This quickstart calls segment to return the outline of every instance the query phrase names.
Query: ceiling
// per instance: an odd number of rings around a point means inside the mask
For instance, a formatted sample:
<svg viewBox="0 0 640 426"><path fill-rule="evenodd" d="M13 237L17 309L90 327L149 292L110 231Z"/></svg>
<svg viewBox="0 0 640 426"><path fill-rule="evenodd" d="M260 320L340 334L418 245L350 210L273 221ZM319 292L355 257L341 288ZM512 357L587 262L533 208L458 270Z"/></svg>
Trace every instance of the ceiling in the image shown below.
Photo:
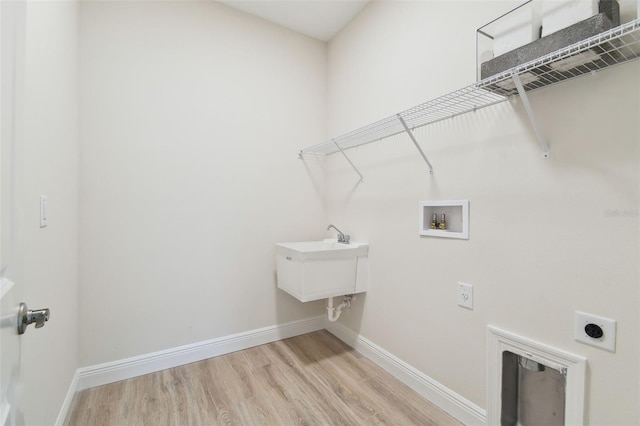
<svg viewBox="0 0 640 426"><path fill-rule="evenodd" d="M319 40L327 42L335 36L343 28L365 7L369 0L218 0L222 3L229 6Z"/></svg>

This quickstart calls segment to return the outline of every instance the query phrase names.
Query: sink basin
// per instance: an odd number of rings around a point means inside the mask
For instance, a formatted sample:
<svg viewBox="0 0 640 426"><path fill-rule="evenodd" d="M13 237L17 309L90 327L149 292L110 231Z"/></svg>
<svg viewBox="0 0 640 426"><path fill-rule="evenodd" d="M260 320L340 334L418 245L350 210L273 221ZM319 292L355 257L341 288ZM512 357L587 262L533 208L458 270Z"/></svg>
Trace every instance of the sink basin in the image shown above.
<svg viewBox="0 0 640 426"><path fill-rule="evenodd" d="M347 244L337 242L334 238L320 241L311 241L301 242L281 243L277 244L277 253L281 253L296 259L297 260L343 258L355 258L361 256L367 256L368 252L368 244L364 243L354 242Z"/></svg>
<svg viewBox="0 0 640 426"><path fill-rule="evenodd" d="M284 243L276 244L277 274L278 287L303 302L344 295L365 292L368 279L368 243L353 242L349 244L339 243L333 239L328 240Z"/></svg>

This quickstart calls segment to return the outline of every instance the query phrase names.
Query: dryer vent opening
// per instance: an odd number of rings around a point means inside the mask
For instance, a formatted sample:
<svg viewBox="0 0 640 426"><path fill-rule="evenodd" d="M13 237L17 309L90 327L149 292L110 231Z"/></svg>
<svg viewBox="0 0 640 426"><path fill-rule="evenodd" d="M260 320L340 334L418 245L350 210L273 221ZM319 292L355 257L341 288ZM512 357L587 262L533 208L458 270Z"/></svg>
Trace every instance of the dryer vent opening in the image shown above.
<svg viewBox="0 0 640 426"><path fill-rule="evenodd" d="M585 383L587 361L585 358L492 326L488 326L488 393L487 424L505 426L531 426L580 425L584 424Z"/></svg>
<svg viewBox="0 0 640 426"><path fill-rule="evenodd" d="M566 376L562 372L531 359L505 350L502 354L502 405L500 424L504 426L520 425L525 426L543 425L550 426L561 426L565 423Z"/></svg>

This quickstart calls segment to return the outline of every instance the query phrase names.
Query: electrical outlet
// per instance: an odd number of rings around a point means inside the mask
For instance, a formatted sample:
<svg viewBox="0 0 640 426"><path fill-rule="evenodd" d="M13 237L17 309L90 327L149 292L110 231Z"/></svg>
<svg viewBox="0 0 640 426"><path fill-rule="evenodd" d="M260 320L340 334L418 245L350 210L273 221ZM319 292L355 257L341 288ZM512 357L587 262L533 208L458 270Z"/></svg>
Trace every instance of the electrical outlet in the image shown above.
<svg viewBox="0 0 640 426"><path fill-rule="evenodd" d="M601 317L583 312L575 311L575 317L574 340L607 350L611 352L615 352L616 331L616 321L612 319Z"/></svg>
<svg viewBox="0 0 640 426"><path fill-rule="evenodd" d="M47 227L48 223L48 214L47 197L44 195L40 195L40 228L42 228Z"/></svg>
<svg viewBox="0 0 640 426"><path fill-rule="evenodd" d="M473 309L473 285L469 284L458 282L458 305L465 308Z"/></svg>

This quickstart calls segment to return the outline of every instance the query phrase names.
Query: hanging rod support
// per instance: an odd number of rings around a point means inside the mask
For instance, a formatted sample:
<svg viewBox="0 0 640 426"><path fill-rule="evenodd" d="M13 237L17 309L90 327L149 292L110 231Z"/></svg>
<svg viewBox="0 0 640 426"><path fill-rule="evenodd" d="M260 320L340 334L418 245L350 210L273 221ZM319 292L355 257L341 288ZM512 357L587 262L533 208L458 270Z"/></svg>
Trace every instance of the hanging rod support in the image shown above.
<svg viewBox="0 0 640 426"><path fill-rule="evenodd" d="M397 116L402 125L417 149L428 166L429 170L429 173L432 174L433 172L433 168L431 164L426 156L420 147L411 130L407 125L405 121L400 114L397 114Z"/></svg>
<svg viewBox="0 0 640 426"><path fill-rule="evenodd" d="M363 176L355 166L340 146L335 140L336 139L332 139L333 142L344 157L351 166L360 177L359 183L360 182L362 182L364 178L363 177Z"/></svg>
<svg viewBox="0 0 640 426"><path fill-rule="evenodd" d="M550 152L549 147L543 134L542 133L530 103L528 97L519 77L519 74L512 74L512 78L517 89L526 111L530 121L533 127L537 137L538 141L543 152L543 158L550 158Z"/></svg>

